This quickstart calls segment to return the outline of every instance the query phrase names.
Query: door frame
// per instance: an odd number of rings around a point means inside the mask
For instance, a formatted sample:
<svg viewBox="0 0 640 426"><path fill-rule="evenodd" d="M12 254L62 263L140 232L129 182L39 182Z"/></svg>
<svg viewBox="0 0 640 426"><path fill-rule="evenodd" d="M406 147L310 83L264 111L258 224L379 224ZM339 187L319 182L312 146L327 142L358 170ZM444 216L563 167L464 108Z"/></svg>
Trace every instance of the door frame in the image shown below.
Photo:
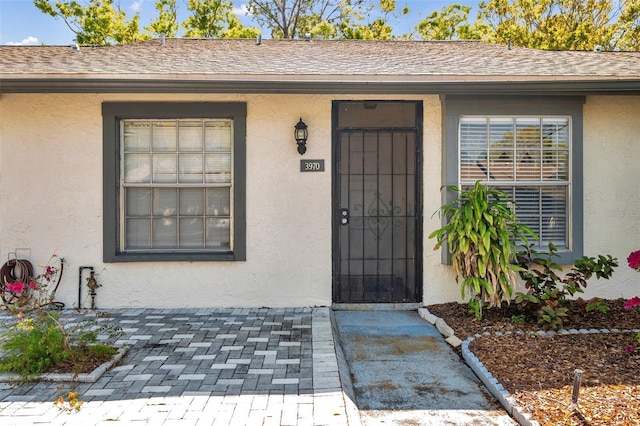
<svg viewBox="0 0 640 426"><path fill-rule="evenodd" d="M415 301L407 302L408 305L423 305L423 245L424 241L423 226L423 106L422 100L400 100L344 99L344 100L332 100L331 122L332 178L332 261L332 304L342 303L336 301L336 292L339 286L340 268L340 247L339 232L340 224L341 195L339 191L339 176L340 154L338 119L339 105L343 102L350 102L399 103L410 103L415 105L416 111L415 129L416 139L414 192L415 196L415 236L414 240L415 248ZM389 302L370 302L379 305ZM349 130L358 130L353 127Z"/></svg>

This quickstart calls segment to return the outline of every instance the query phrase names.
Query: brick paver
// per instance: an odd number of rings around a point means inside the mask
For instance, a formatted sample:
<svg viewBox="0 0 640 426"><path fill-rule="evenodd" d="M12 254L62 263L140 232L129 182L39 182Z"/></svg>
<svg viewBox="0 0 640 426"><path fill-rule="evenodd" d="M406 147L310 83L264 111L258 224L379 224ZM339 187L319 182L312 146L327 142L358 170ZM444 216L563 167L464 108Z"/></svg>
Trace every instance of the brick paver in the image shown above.
<svg viewBox="0 0 640 426"><path fill-rule="evenodd" d="M328 308L302 308L266 309L205 309L171 310L145 309L111 310L106 320L123 328L124 335L118 338L117 345L130 345L130 350L117 366L108 371L94 383L59 383L41 382L21 384L0 383L0 424L4 426L39 424L64 425L106 425L121 424L150 425L347 425L345 402L340 382ZM71 414L59 411L53 404L53 400L71 390L77 391L85 402L80 412ZM73 311L63 311L62 317L71 322L79 320L83 316Z"/></svg>

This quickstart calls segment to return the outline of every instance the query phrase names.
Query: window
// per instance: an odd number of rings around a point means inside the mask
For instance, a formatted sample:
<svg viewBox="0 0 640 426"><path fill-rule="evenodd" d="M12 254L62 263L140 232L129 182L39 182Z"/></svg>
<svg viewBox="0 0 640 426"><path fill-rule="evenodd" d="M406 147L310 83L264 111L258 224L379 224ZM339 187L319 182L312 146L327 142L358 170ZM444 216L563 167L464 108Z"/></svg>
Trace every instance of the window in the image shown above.
<svg viewBox="0 0 640 426"><path fill-rule="evenodd" d="M105 261L198 260L245 260L245 225L244 174L246 104L184 103L104 103L103 108L104 127L105 225Z"/></svg>
<svg viewBox="0 0 640 426"><path fill-rule="evenodd" d="M582 100L573 98L553 101L535 100L525 102L508 98L501 101L481 100L474 101L453 99L447 101L447 182L466 189L478 181L506 192L516 203L516 213L519 220L537 233L540 238L538 249L546 249L551 241L562 256L561 261L571 262L582 255L582 199L581 190Z"/></svg>

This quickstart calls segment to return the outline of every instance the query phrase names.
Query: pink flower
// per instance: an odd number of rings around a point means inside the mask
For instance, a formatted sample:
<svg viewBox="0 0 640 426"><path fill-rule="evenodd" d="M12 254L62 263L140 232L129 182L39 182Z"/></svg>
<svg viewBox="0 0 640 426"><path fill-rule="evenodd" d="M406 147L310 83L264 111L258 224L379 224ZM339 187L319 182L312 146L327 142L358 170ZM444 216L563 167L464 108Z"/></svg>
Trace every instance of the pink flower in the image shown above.
<svg viewBox="0 0 640 426"><path fill-rule="evenodd" d="M30 281L29 286L29 288L33 290L34 289L37 287L35 282L34 281Z"/></svg>
<svg viewBox="0 0 640 426"><path fill-rule="evenodd" d="M627 259L629 266L633 269L637 271L640 271L640 250L633 252L629 255Z"/></svg>
<svg viewBox="0 0 640 426"><path fill-rule="evenodd" d="M633 353L634 351L634 347L631 345L629 345L625 347L625 351L628 353Z"/></svg>
<svg viewBox="0 0 640 426"><path fill-rule="evenodd" d="M627 300L628 301L624 304L623 309L625 310L629 310L637 306L640 306L640 297L637 297L637 296Z"/></svg>
<svg viewBox="0 0 640 426"><path fill-rule="evenodd" d="M17 283L8 283L7 286L7 290L9 290L9 291L17 294L22 293L25 289L25 284L20 282L15 282Z"/></svg>

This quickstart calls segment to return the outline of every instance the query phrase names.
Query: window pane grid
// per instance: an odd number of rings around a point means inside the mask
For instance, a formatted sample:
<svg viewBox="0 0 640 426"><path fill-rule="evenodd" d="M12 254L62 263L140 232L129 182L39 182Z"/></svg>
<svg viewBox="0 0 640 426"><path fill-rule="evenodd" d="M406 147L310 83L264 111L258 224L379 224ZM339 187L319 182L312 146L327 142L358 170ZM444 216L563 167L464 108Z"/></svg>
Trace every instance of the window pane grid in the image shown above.
<svg viewBox="0 0 640 426"><path fill-rule="evenodd" d="M459 186L463 189L470 189L478 180L505 192L516 202L516 214L521 222L531 228L540 238L539 245L544 248L552 241L559 249L568 249L569 234L570 154L570 117L520 116L507 117L483 116L461 116L459 127Z"/></svg>
<svg viewBox="0 0 640 426"><path fill-rule="evenodd" d="M232 120L188 120L124 120L122 126L122 154L121 183L123 188L121 208L124 218L122 229L124 235L122 248L127 251L165 251L186 250L231 251L232 223Z"/></svg>

